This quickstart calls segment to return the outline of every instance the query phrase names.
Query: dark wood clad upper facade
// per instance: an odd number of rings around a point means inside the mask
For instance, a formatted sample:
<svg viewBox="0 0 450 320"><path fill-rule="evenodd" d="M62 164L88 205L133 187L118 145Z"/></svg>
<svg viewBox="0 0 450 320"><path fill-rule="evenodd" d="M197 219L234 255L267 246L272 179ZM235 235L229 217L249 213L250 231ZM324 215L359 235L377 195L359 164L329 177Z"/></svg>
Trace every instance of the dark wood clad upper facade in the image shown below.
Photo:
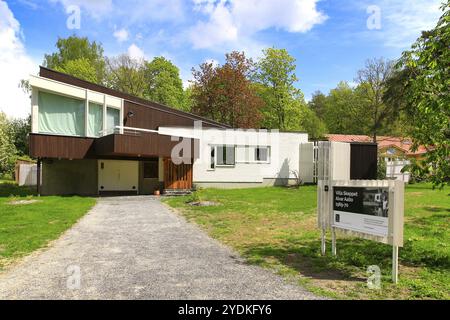
<svg viewBox="0 0 450 320"><path fill-rule="evenodd" d="M172 148L179 142L171 140L170 136L153 133L140 133L136 135L124 135L113 134L98 138L90 138L30 133L30 155L35 158L81 159L89 158L99 158L104 156L131 157L170 157ZM203 127L229 128L229 126L192 114L139 98L67 75L41 66L39 76L93 91L124 99L124 119L122 119L123 126L143 129L158 130L158 127L169 127L173 126L188 127L193 126L195 121L202 121ZM129 112L133 112L133 117L128 116ZM191 158L195 158L199 155L192 155ZM192 139L192 144L197 143Z"/></svg>
<svg viewBox="0 0 450 320"><path fill-rule="evenodd" d="M160 126L192 126L196 120L203 121L203 126L208 127L229 128L229 125L222 124L197 115L182 111L157 103L143 99L115 90L99 85L59 72L40 66L40 76L46 78L98 92L117 97L125 100L124 115L127 115L128 111L133 110L135 113L134 118L124 119L124 125L136 127L144 129L154 129ZM145 126L134 125L136 124L149 125Z"/></svg>
<svg viewBox="0 0 450 320"><path fill-rule="evenodd" d="M96 139L92 138L89 138L66 136L37 134L29 134L29 143L30 155L35 158L49 158L72 159L81 159L95 157L95 150L94 143Z"/></svg>

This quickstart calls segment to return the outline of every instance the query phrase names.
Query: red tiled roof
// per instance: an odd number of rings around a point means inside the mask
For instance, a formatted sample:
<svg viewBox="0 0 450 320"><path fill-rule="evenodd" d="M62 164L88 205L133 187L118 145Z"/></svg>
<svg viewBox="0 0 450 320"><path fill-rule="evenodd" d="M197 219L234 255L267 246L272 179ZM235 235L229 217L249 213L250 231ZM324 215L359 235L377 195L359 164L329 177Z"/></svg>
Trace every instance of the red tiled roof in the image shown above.
<svg viewBox="0 0 450 320"><path fill-rule="evenodd" d="M380 149L390 147L395 147L401 150L406 154L411 156L416 155L420 155L428 152L424 146L419 146L418 150L411 152L412 142L410 138L406 138L386 136L378 136L377 139L378 148ZM342 142L373 142L373 138L369 136L365 135L355 135L333 134L327 134L326 136L329 141Z"/></svg>

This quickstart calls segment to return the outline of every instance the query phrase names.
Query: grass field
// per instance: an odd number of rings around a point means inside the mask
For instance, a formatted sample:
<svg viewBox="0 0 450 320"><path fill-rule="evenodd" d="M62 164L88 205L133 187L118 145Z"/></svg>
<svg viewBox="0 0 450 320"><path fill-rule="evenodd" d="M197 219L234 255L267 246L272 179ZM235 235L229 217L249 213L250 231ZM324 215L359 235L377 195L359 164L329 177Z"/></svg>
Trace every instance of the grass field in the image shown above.
<svg viewBox="0 0 450 320"><path fill-rule="evenodd" d="M245 257L249 263L269 268L316 293L333 298L352 299L450 299L450 202L449 189L433 190L427 183L407 186L405 197L405 214L404 247L400 249L400 277L398 286L391 284L391 260L392 248L387 245L357 238L338 236L338 256L333 258L329 252L324 257L320 255L320 237L316 220L316 186L303 186L299 189L277 188L222 190L206 189L198 191L195 198L217 202L221 205L206 207L194 207L186 204L192 197L167 198L165 201L184 215L201 226L213 237L232 247ZM382 275L382 286L380 290L367 288L367 268L371 265L379 265Z"/></svg>
<svg viewBox="0 0 450 320"><path fill-rule="evenodd" d="M95 204L95 198L73 197L62 197L58 196L46 197L35 197L34 190L26 187L19 187L15 184L11 182L4 182L0 184L0 270L17 259L37 249L44 247L52 240L58 238L60 234L69 228Z"/></svg>

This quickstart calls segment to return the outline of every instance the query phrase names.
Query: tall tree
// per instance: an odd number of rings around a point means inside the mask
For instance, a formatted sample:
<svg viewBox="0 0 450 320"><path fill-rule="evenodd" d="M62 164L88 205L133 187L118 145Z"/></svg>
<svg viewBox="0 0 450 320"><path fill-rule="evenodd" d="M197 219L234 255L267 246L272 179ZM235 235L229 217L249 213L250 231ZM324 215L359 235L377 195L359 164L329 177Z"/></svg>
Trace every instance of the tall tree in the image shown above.
<svg viewBox="0 0 450 320"><path fill-rule="evenodd" d="M370 59L366 61L365 68L358 71L357 76L355 80L359 83L357 90L361 93L361 97L365 100L368 114L370 114L370 132L373 138L373 142L376 142L377 135L384 121L393 119L397 114L395 110L383 102L383 97L386 86L386 82L391 75L393 68L393 62L382 58L377 59Z"/></svg>
<svg viewBox="0 0 450 320"><path fill-rule="evenodd" d="M325 114L326 110L327 96L320 91L317 91L313 93L311 101L308 104L309 108L316 114L319 119L324 119Z"/></svg>
<svg viewBox="0 0 450 320"><path fill-rule="evenodd" d="M145 61L133 59L128 55L124 54L117 57L106 59L107 69L106 85L111 88L132 95L143 98L147 97L146 96L147 84L145 74Z"/></svg>
<svg viewBox="0 0 450 320"><path fill-rule="evenodd" d="M349 86L347 82L341 81L338 86L330 91L326 99L323 117L327 128L330 133L353 134L366 134L368 130L368 124L367 115L365 111L365 102L356 90Z"/></svg>
<svg viewBox="0 0 450 320"><path fill-rule="evenodd" d="M59 38L56 42L57 52L50 54L46 54L44 58L44 66L53 69L70 74L95 83L102 84L105 76L105 61L103 55L103 50L102 45L94 41L90 42L87 37L78 37L74 35L67 38Z"/></svg>
<svg viewBox="0 0 450 320"><path fill-rule="evenodd" d="M15 147L19 156L27 156L29 152L28 134L31 132L31 117L30 115L25 119L13 119L9 121L8 129L8 133L11 139L11 140Z"/></svg>
<svg viewBox="0 0 450 320"><path fill-rule="evenodd" d="M234 127L248 128L259 127L261 117L260 110L263 102L257 95L251 81L252 74L254 67L253 61L246 58L244 53L234 51L226 55L226 61L224 65L220 66L215 66L208 62L201 64L199 69L193 69L193 81L192 88L193 112L230 125Z"/></svg>
<svg viewBox="0 0 450 320"><path fill-rule="evenodd" d="M152 101L158 102L178 109L184 109L185 100L183 86L178 67L168 60L163 57L156 57L150 62L146 62L144 69L145 79L147 87L145 91L146 98Z"/></svg>
<svg viewBox="0 0 450 320"><path fill-rule="evenodd" d="M14 163L16 158L17 152L13 139L10 133L10 125L5 113L0 111L0 173L12 173L14 167Z"/></svg>
<svg viewBox="0 0 450 320"><path fill-rule="evenodd" d="M297 101L303 101L303 93L293 85L299 80L295 73L296 68L295 59L284 49L269 48L262 51L263 55L258 64L258 72L256 78L258 82L262 84L260 94L265 103L263 111L264 117L264 126L270 128L277 128L283 130L289 130L296 129L289 126L289 124L298 124L298 122L294 119L300 117L300 105Z"/></svg>
<svg viewBox="0 0 450 320"><path fill-rule="evenodd" d="M396 67L411 76L403 78L402 82L404 90L404 103L407 107L407 114L410 122L415 124L410 133L413 140L413 148L417 149L419 145L424 145L428 150L423 168L426 171L430 163L432 167L431 176L434 185L450 184L450 62L450 1L448 0L442 7L443 13L434 29L423 33L412 46L411 50L405 51Z"/></svg>
<svg viewBox="0 0 450 320"><path fill-rule="evenodd" d="M314 111L309 108L306 104L302 104L300 108L301 108L301 115L299 123L300 123L300 129L306 131L311 139L319 139L323 138L327 130L324 122L316 115Z"/></svg>

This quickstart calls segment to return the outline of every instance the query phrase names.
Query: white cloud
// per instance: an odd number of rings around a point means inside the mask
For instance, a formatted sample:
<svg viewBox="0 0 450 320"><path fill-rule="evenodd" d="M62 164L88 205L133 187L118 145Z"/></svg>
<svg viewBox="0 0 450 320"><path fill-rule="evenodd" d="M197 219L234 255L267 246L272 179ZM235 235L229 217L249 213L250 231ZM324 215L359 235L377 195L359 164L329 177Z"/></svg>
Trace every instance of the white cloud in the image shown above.
<svg viewBox="0 0 450 320"><path fill-rule="evenodd" d="M117 40L120 44L120 42L124 42L128 40L129 36L129 34L127 30L123 28L119 30L116 30L113 34L113 35Z"/></svg>
<svg viewBox="0 0 450 320"><path fill-rule="evenodd" d="M209 1L202 10L210 16L207 22L200 21L192 28L190 33L193 44L195 48L206 48L215 46L227 42L233 42L237 40L238 36L238 29L236 25L232 14L224 1L222 1L213 8L209 8L212 4Z"/></svg>
<svg viewBox="0 0 450 320"><path fill-rule="evenodd" d="M20 80L28 78L29 74L34 73L36 65L26 53L23 44L23 38L21 34L20 25L9 8L6 2L0 0L0 87L2 93L0 103L0 110L4 112L11 117L26 117L30 112L30 101L29 96L22 91L18 86Z"/></svg>
<svg viewBox="0 0 450 320"><path fill-rule="evenodd" d="M145 54L144 51L135 44L132 44L128 49L128 55L132 58L138 60L140 60L145 58Z"/></svg>
<svg viewBox="0 0 450 320"><path fill-rule="evenodd" d="M85 12L90 16L97 19L104 19L118 18L118 17L128 23L133 23L141 21L153 20L164 21L172 21L181 20L184 16L184 7L183 0L129 0L125 1L119 0L49 0L50 2L57 3L61 3L66 8L72 5L77 5L82 9L81 14Z"/></svg>
<svg viewBox="0 0 450 320"><path fill-rule="evenodd" d="M96 19L99 19L111 13L113 8L113 0L49 0L50 2L57 3L61 3L66 9L70 6L74 5L79 6L82 11L80 12L83 20L83 13L86 12L92 17Z"/></svg>
<svg viewBox="0 0 450 320"><path fill-rule="evenodd" d="M357 5L364 13L369 5L375 5L379 7L381 11L381 30L365 30L362 35L368 37L373 37L382 42L384 46L389 47L402 49L407 48L421 35L421 31L432 29L436 24L442 12L439 8L443 0L410 0L406 2L402 0L381 0L375 1L370 0L363 2L358 2Z"/></svg>
<svg viewBox="0 0 450 320"><path fill-rule="evenodd" d="M408 47L421 35L421 31L432 29L437 23L439 16L443 13L439 10L442 0L410 0L406 3L403 1L389 1L385 0L381 2L382 29L387 30L384 33L386 40L385 45L393 47Z"/></svg>
<svg viewBox="0 0 450 320"><path fill-rule="evenodd" d="M194 4L194 9L207 17L206 21L199 21L195 26L190 29L190 38L195 48L213 48L227 43L229 44L239 42L243 44L252 40L252 36L256 33L260 31L272 28L281 29L290 32L306 32L312 29L316 25L324 22L328 18L322 12L318 11L316 5L319 0L280 0L276 1L270 0L222 0L218 1L210 0L193 0Z"/></svg>

